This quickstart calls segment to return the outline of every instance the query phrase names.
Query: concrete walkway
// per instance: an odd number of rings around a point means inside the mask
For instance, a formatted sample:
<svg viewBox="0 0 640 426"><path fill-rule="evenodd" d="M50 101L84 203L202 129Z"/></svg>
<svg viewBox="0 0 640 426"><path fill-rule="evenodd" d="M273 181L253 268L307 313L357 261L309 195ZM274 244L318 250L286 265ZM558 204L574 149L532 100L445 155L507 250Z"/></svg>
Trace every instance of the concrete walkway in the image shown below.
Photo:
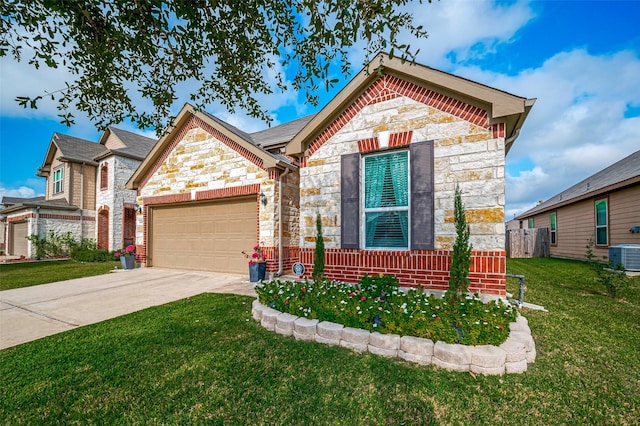
<svg viewBox="0 0 640 426"><path fill-rule="evenodd" d="M149 268L140 268L135 270L115 272L108 274L4 291L0 291L0 349L6 348L85 325L91 324L154 306L160 305L207 292L218 293L230 293L254 296L253 284L248 282L248 276L215 273Z"/></svg>

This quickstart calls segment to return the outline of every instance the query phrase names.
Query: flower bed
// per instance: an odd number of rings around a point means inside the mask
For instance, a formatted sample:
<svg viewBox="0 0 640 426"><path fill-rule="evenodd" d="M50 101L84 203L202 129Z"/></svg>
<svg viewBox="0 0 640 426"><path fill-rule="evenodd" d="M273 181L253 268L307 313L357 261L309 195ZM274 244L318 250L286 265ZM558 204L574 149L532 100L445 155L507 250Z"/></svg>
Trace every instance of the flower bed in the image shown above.
<svg viewBox="0 0 640 426"><path fill-rule="evenodd" d="M297 340L310 341L349 348L360 353L366 352L389 357L397 357L424 365L432 364L452 371L469 372L488 375L500 375L506 373L521 373L527 370L528 364L535 361L536 354L535 345L525 318L518 315L516 321L510 324L511 333L507 340L499 346L486 345L472 346L453 344L412 336L403 336L392 334L382 334L331 322L305 318L277 311L264 305L256 298L252 307L252 317L267 329L283 335L294 336Z"/></svg>
<svg viewBox="0 0 640 426"><path fill-rule="evenodd" d="M350 327L387 334L409 335L449 343L461 343L467 345L501 345L509 335L509 324L515 320L517 313L513 307L498 300L485 304L478 297L468 296L459 303L451 304L444 299L429 294L419 289L402 290L398 286L398 281L392 276L366 276L356 285L330 281L282 282L278 281L264 282L255 288L261 303L276 310L300 317L338 323Z"/></svg>
<svg viewBox="0 0 640 426"><path fill-rule="evenodd" d="M258 297L253 306L253 317L269 330L285 335L292 335L297 339L343 346L359 352L369 352L383 356L398 357L423 364L433 364L453 371L469 371L482 374L499 374L526 371L528 363L533 362L536 356L535 346L526 319L518 314L512 306L499 300L485 304L476 297L468 296L459 303L453 304L418 289L399 289L396 278L387 276L365 277L356 285L329 281L282 282L278 281L264 282L255 287Z"/></svg>

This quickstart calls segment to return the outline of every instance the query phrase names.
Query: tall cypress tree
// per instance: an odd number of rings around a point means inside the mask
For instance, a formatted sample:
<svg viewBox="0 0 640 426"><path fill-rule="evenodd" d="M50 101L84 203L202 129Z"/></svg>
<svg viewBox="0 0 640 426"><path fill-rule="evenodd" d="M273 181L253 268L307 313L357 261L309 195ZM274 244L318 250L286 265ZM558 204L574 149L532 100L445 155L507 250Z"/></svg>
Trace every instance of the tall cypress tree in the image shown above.
<svg viewBox="0 0 640 426"><path fill-rule="evenodd" d="M456 239L454 243L450 271L449 288L450 292L449 297L455 300L460 300L464 292L465 294L468 290L472 246L469 242L470 234L469 226L466 219L464 207L461 197L461 190L456 183L454 202L454 214L456 229Z"/></svg>
<svg viewBox="0 0 640 426"><path fill-rule="evenodd" d="M314 255L314 267L312 275L313 279L316 280L322 279L324 275L325 259L324 261L325 256L324 239L323 241L321 214L318 211L316 219L316 239Z"/></svg>

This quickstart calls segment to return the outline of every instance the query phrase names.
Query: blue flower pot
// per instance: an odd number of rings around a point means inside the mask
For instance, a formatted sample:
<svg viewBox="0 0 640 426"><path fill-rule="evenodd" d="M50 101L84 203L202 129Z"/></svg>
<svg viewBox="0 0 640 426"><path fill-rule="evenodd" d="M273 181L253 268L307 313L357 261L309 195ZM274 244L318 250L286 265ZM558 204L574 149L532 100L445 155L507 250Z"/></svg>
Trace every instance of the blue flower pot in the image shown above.
<svg viewBox="0 0 640 426"><path fill-rule="evenodd" d="M134 269L135 267L135 257L133 256L121 256L120 258L122 266L122 268L126 270L129 269Z"/></svg>
<svg viewBox="0 0 640 426"><path fill-rule="evenodd" d="M249 264L249 268L250 282L257 282L261 281L265 279L266 271L266 262L256 262L258 263Z"/></svg>

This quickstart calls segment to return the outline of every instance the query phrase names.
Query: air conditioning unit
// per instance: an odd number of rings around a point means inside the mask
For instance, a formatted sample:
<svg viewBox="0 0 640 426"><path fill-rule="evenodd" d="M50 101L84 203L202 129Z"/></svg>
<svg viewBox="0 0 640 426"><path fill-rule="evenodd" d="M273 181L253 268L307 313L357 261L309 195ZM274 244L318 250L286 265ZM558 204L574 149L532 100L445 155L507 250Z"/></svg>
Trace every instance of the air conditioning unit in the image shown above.
<svg viewBox="0 0 640 426"><path fill-rule="evenodd" d="M623 244L615 246L609 246L609 264L615 267L620 264L628 271L640 271L640 244Z"/></svg>

